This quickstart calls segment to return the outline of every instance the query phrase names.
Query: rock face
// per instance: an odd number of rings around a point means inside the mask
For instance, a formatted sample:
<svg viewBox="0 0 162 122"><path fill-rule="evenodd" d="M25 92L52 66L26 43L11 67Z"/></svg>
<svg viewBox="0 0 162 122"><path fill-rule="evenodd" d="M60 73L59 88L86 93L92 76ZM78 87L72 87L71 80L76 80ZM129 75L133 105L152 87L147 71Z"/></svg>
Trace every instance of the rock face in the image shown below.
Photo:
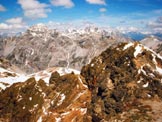
<svg viewBox="0 0 162 122"><path fill-rule="evenodd" d="M119 35L116 35L105 30L99 30L96 28L90 29L92 28L86 28L82 30L75 30L68 32L61 32L57 30L52 29L48 29L45 25L36 25L31 27L24 33L23 34L16 37L12 37L8 38L0 39L0 56L2 55L3 56L9 60L11 64L17 66L22 70L28 74L40 71L40 70L44 70L50 67L69 67L80 70L82 66L90 62L90 60L94 57L98 55L104 50L111 45L114 44L121 42L121 41L126 42L130 41L130 39L125 38Z"/></svg>
<svg viewBox="0 0 162 122"><path fill-rule="evenodd" d="M160 54L162 57L162 44L159 44L157 47L156 52Z"/></svg>
<svg viewBox="0 0 162 122"><path fill-rule="evenodd" d="M100 55L92 60L90 64L82 68L81 74L85 79L88 86L92 93L92 100L90 105L88 109L88 112L91 117L93 122L108 121L113 122L117 121L122 122L136 122L134 121L142 122L155 121L160 122L162 114L161 106L162 108L162 58L154 52L149 49L138 43L122 43L115 47L110 47Z"/></svg>
<svg viewBox="0 0 162 122"><path fill-rule="evenodd" d="M0 56L0 67L7 69L7 68L11 67L11 65L8 60L4 59L6 58L1 58Z"/></svg>
<svg viewBox="0 0 162 122"><path fill-rule="evenodd" d="M161 38L159 38L155 36L149 36L140 41L142 44L157 52L157 53L161 53L158 51L159 46L162 45L162 41Z"/></svg>
<svg viewBox="0 0 162 122"><path fill-rule="evenodd" d="M61 76L56 72L53 72L50 78L50 83L46 83L42 80L41 79L37 81L35 78L31 78L24 82L20 83L16 83L5 89L0 92L0 121L3 122L23 122L21 121L28 122L60 122L58 121L65 122L71 122L75 121L80 122L87 122L89 119L87 115L86 116L87 110L87 106L89 105L91 98L91 94L86 85L83 84L84 80L81 75L69 74Z"/></svg>

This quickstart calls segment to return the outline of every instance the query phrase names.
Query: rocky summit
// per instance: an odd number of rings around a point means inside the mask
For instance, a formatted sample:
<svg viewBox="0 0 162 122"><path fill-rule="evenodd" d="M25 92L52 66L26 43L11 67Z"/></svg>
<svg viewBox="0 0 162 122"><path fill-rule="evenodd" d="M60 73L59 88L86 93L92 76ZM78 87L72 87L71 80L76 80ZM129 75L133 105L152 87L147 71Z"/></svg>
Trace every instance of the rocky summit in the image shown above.
<svg viewBox="0 0 162 122"><path fill-rule="evenodd" d="M0 87L2 88L0 94L0 122L70 122L74 121L81 122L89 120L86 115L87 111L87 107L90 103L91 99L91 93L85 84L84 86L85 81L83 77L79 75L73 73L64 75L60 73L54 72L54 68L43 72L41 72L31 75L30 74L31 78L30 78L24 82L16 82L10 86L1 83L7 79L3 78L0 78L1 82ZM13 76L12 80L15 81L14 77L19 77L17 76ZM26 79L23 76L21 80ZM20 78L17 78L17 81L20 81ZM2 71L1 69L1 74L3 74ZM46 78L43 80L41 79ZM47 82L44 81L49 81Z"/></svg>
<svg viewBox="0 0 162 122"><path fill-rule="evenodd" d="M88 113L92 118L92 122L160 122L162 119L162 109L161 111L162 105L162 58L151 50L138 43L122 43L116 47L110 47L100 55L92 60L90 64L82 68L81 74L85 79L88 86L92 93L92 98L90 106L88 108Z"/></svg>
<svg viewBox="0 0 162 122"><path fill-rule="evenodd" d="M0 75L0 122L161 122L162 118L162 58L153 51L139 43L135 42L136 43L121 43L116 46L112 46L107 49L98 56L92 59L92 60L89 64L82 67L81 73L73 69L58 67L49 68L39 72L27 75L18 73L9 68L5 69L9 66L6 60L1 60ZM5 66L2 65L4 61Z"/></svg>

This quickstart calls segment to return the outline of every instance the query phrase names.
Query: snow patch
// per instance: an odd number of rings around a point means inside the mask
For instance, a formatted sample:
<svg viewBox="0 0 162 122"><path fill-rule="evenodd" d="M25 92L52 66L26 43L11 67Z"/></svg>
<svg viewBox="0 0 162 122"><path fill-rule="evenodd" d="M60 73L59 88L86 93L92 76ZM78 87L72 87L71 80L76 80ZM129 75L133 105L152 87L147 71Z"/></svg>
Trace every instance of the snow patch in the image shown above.
<svg viewBox="0 0 162 122"><path fill-rule="evenodd" d="M23 99L21 95L19 94L17 97L18 101L17 99L18 102L22 100Z"/></svg>
<svg viewBox="0 0 162 122"><path fill-rule="evenodd" d="M138 54L142 53L143 49L142 51L142 45L138 44L135 48L134 57L137 57Z"/></svg>
<svg viewBox="0 0 162 122"><path fill-rule="evenodd" d="M37 108L38 106L38 104L34 105L34 108Z"/></svg>
<svg viewBox="0 0 162 122"><path fill-rule="evenodd" d="M157 64L156 57L153 53L152 55L153 57L153 61L156 67L156 71L160 73L161 75L162 73L162 68L158 67Z"/></svg>
<svg viewBox="0 0 162 122"><path fill-rule="evenodd" d="M152 52L153 54L154 55L158 57L158 58L162 60L162 57L158 54L149 48L145 46L144 45L144 49L146 49L148 51Z"/></svg>
<svg viewBox="0 0 162 122"><path fill-rule="evenodd" d="M0 88L4 90L6 89L6 86L4 84L0 83Z"/></svg>
<svg viewBox="0 0 162 122"><path fill-rule="evenodd" d="M0 78L0 82L6 83L11 85L18 82L23 82L30 78L30 77L24 75L20 75L15 77L10 76L2 78Z"/></svg>
<svg viewBox="0 0 162 122"><path fill-rule="evenodd" d="M59 95L61 96L61 98L57 104L58 106L62 104L66 97L64 94Z"/></svg>
<svg viewBox="0 0 162 122"><path fill-rule="evenodd" d="M147 76L146 71L145 73L145 69L144 71L142 67L141 70L143 73L143 74Z"/></svg>
<svg viewBox="0 0 162 122"><path fill-rule="evenodd" d="M56 120L56 122L61 122L61 118L55 118Z"/></svg>
<svg viewBox="0 0 162 122"><path fill-rule="evenodd" d="M84 95L86 93L86 89L85 91L79 93L74 100L75 102L79 97L80 99L80 96Z"/></svg>
<svg viewBox="0 0 162 122"><path fill-rule="evenodd" d="M149 83L148 82L142 86L145 88L148 87Z"/></svg>
<svg viewBox="0 0 162 122"><path fill-rule="evenodd" d="M81 114L86 114L87 110L87 108L82 108L79 110L83 113Z"/></svg>
<svg viewBox="0 0 162 122"><path fill-rule="evenodd" d="M137 83L140 83L141 81L142 80L138 80Z"/></svg>
<svg viewBox="0 0 162 122"><path fill-rule="evenodd" d="M86 88L88 88L87 85L86 85L83 83L81 78L80 77L79 75L78 78L81 84Z"/></svg>
<svg viewBox="0 0 162 122"><path fill-rule="evenodd" d="M1 67L0 68L0 73L9 72L10 73L14 73L14 72L7 70Z"/></svg>
<svg viewBox="0 0 162 122"><path fill-rule="evenodd" d="M162 68L161 68L157 66L156 65L156 69L161 75L162 73Z"/></svg>
<svg viewBox="0 0 162 122"><path fill-rule="evenodd" d="M51 104L54 105L54 100L53 101L52 99Z"/></svg>
<svg viewBox="0 0 162 122"><path fill-rule="evenodd" d="M74 74L80 74L80 71L74 69L68 68L64 68L62 67L57 70L56 71L61 75L69 74L70 73L74 72Z"/></svg>
<svg viewBox="0 0 162 122"><path fill-rule="evenodd" d="M91 67L95 66L93 65L95 64L91 64Z"/></svg>
<svg viewBox="0 0 162 122"><path fill-rule="evenodd" d="M74 69L61 67L55 68L49 70L49 69L43 71L37 72L39 73L34 73L29 75L19 74L13 72L0 67L0 74L5 73L5 72L10 73L15 75L17 76L0 77L0 82L5 83L11 85L14 83L21 82L23 82L32 77L34 77L36 81L39 81L40 79L44 80L48 85L49 83L49 78L50 80L51 74L52 72L56 71L61 75L63 75L74 72L76 74L80 74L80 71L78 71ZM0 84L1 85L0 88L1 86L4 90L5 87Z"/></svg>
<svg viewBox="0 0 162 122"><path fill-rule="evenodd" d="M39 85L38 87L38 84L35 84L34 88L35 87L39 92L42 92L42 90Z"/></svg>
<svg viewBox="0 0 162 122"><path fill-rule="evenodd" d="M43 79L48 85L50 79L50 76Z"/></svg>
<svg viewBox="0 0 162 122"><path fill-rule="evenodd" d="M137 83L142 83L140 82L144 79L141 77L140 77L140 80L137 81Z"/></svg>
<svg viewBox="0 0 162 122"><path fill-rule="evenodd" d="M141 73L141 69L139 69L138 72L139 75Z"/></svg>
<svg viewBox="0 0 162 122"><path fill-rule="evenodd" d="M69 114L70 114L69 110L68 112L62 113L61 116L65 116Z"/></svg>
<svg viewBox="0 0 162 122"><path fill-rule="evenodd" d="M153 41L158 42L159 40L155 38L154 37Z"/></svg>
<svg viewBox="0 0 162 122"><path fill-rule="evenodd" d="M44 106L43 108L43 112L46 116L48 114Z"/></svg>
<svg viewBox="0 0 162 122"><path fill-rule="evenodd" d="M42 78L40 76L36 75L35 78L36 81L38 81Z"/></svg>
<svg viewBox="0 0 162 122"><path fill-rule="evenodd" d="M42 118L41 115L37 121L38 122L42 122Z"/></svg>
<svg viewBox="0 0 162 122"><path fill-rule="evenodd" d="M32 99L32 97L29 97L30 102Z"/></svg>
<svg viewBox="0 0 162 122"><path fill-rule="evenodd" d="M152 73L149 73L149 76L153 77L152 78L156 76Z"/></svg>
<svg viewBox="0 0 162 122"><path fill-rule="evenodd" d="M46 95L43 91L42 93L43 99Z"/></svg>
<svg viewBox="0 0 162 122"><path fill-rule="evenodd" d="M128 43L128 44L124 46L123 50L125 50L134 45L133 43Z"/></svg>
<svg viewBox="0 0 162 122"><path fill-rule="evenodd" d="M149 94L146 95L150 98L152 96Z"/></svg>

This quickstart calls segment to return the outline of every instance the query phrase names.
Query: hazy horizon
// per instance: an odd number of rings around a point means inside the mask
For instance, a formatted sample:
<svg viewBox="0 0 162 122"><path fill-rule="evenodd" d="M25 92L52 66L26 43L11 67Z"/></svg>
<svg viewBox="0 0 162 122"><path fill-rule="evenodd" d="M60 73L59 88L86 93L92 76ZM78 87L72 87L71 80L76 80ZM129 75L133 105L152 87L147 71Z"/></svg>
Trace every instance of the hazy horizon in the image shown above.
<svg viewBox="0 0 162 122"><path fill-rule="evenodd" d="M58 23L64 23L64 25L69 24L78 25L84 23L92 23L98 26L111 27L117 29L121 31L138 32L147 33L162 33L162 0L47 0L49 1L41 0L13 0L9 2L5 0L0 0L0 15L1 13L0 22L0 32L20 32L24 30L30 26L40 23L50 25L54 25Z"/></svg>

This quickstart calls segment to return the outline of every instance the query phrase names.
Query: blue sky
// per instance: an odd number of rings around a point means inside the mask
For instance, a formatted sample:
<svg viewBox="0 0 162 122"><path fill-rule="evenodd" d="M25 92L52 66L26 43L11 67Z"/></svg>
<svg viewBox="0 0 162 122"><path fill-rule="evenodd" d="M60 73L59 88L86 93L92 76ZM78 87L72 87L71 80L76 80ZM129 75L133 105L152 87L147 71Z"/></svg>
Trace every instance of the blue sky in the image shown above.
<svg viewBox="0 0 162 122"><path fill-rule="evenodd" d="M39 23L43 23L47 24L52 22L54 23L58 22L65 23L73 23L77 24L81 22L86 21L94 23L99 26L111 27L116 28L121 31L137 31L145 33L152 33L157 32L162 33L162 0L0 0L0 32L6 31L16 31L14 32L20 31L32 25Z"/></svg>

